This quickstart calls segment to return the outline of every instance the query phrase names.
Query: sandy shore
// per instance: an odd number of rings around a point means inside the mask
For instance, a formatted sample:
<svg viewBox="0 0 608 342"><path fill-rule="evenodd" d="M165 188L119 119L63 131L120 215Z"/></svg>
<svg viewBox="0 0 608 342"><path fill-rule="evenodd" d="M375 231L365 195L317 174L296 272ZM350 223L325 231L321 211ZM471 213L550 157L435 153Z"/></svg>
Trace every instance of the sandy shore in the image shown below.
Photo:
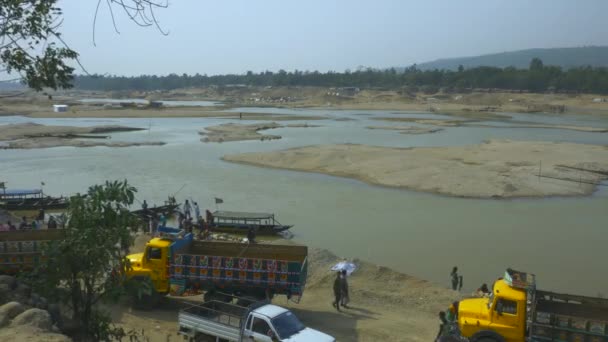
<svg viewBox="0 0 608 342"><path fill-rule="evenodd" d="M367 126L366 129L379 130L393 130L398 131L402 134L425 134L434 133L444 130L441 128L429 128L414 126Z"/></svg>
<svg viewBox="0 0 608 342"><path fill-rule="evenodd" d="M214 87L178 89L169 91L157 92L134 91L92 92L76 90L52 92L53 100L49 100L45 94L29 92L17 97L0 99L0 115L26 115L38 117L229 117L234 118L238 113L222 112L225 108L252 107L316 108L359 110L389 110L427 112L450 115L464 118L489 119L505 113L529 113L578 114L608 116L608 102L602 102L607 96L596 94L550 94L479 90L463 93L440 93L429 94L399 90L384 90L364 89L348 96L337 95L335 89L320 87L253 87L220 90ZM145 108L129 108L117 109L80 103L77 99L92 98L135 98L151 100L178 100L191 101L201 100L223 102L226 106L194 107L167 107L159 109ZM68 103L71 109L66 113L52 113L51 106L56 103ZM266 117L273 114L267 113L259 116ZM275 121L279 118L269 118Z"/></svg>
<svg viewBox="0 0 608 342"><path fill-rule="evenodd" d="M462 125L462 124L467 121L463 120L459 120L437 119L429 119L411 118L389 117L379 117L375 119L377 120L393 122L411 122L420 124L437 126L444 127L457 127Z"/></svg>
<svg viewBox="0 0 608 342"><path fill-rule="evenodd" d="M239 124L229 123L208 127L198 133L204 137L200 139L203 142L225 142L251 140L259 140L263 141L266 140L281 139L281 136L277 135L267 135L258 133L259 131L264 130L283 127L275 122L259 124Z"/></svg>
<svg viewBox="0 0 608 342"><path fill-rule="evenodd" d="M274 303L288 308L294 312L305 325L332 335L339 341L408 341L425 342L432 341L436 335L439 322L436 314L441 310L445 310L451 302L460 298L460 294L451 290L437 286L429 282L380 266L357 260L353 260L359 268L349 278L350 308L338 313L332 306L332 287L335 274L329 269L341 260L329 251L309 247L309 263L307 283L302 301L298 304L287 302L284 297L275 298ZM124 306L114 306L112 312L114 322L127 329L144 330L151 341L172 342L182 341L182 337L177 335L177 314L181 304L179 298L165 300L161 308L150 311L136 311ZM144 244L145 240L142 235L135 243ZM191 301L200 301L199 297L189 297Z"/></svg>
<svg viewBox="0 0 608 342"><path fill-rule="evenodd" d="M608 128L601 128L581 126L559 125L533 124L527 124L523 125L515 124L503 125L505 126L486 124L475 124L467 123L464 125L472 127L493 128L530 128L551 129L570 130L583 132L598 133L604 133L608 132Z"/></svg>
<svg viewBox="0 0 608 342"><path fill-rule="evenodd" d="M112 142L96 140L84 140L48 137L50 138L39 138L25 139L8 142L4 145L0 145L0 149L32 149L41 148L64 147L96 147L100 146L109 147L123 147L146 146L161 146L165 144L164 142Z"/></svg>
<svg viewBox="0 0 608 342"><path fill-rule="evenodd" d="M521 124L511 121L504 121L510 123L507 125L497 125L477 123L481 119L464 119L460 120L440 119L401 118L399 117L380 117L375 120L379 120L393 122L411 122L421 124L443 127L458 127L465 126L470 127L493 128L529 128L552 129L569 130L594 133L603 133L608 132L608 128L603 128L583 126L565 125L538 124L532 123Z"/></svg>
<svg viewBox="0 0 608 342"><path fill-rule="evenodd" d="M55 102L41 101L34 103L19 101L4 103L0 102L0 116L20 115L37 118L148 118L167 118L190 117L217 118L251 120L267 120L280 121L303 120L318 120L327 119L326 117L314 115L290 115L270 113L244 113L223 111L224 107L167 107L155 109L151 108L124 108L108 109L101 106L82 104L71 105L67 112L57 113L52 111L52 104Z"/></svg>
<svg viewBox="0 0 608 342"><path fill-rule="evenodd" d="M597 183L608 178L608 147L582 144L504 140L487 142L479 145L440 147L395 148L355 145L331 145L303 147L274 152L241 154L224 156L223 160L260 166L322 173L358 179L371 184L408 189L459 197L486 198L503 198L590 195L597 187Z"/></svg>
<svg viewBox="0 0 608 342"><path fill-rule="evenodd" d="M165 144L162 142L132 142L108 141L109 136L100 134L119 132L139 131L145 129L139 128L112 125L100 126L83 127L65 126L49 126L32 123L18 124L0 125L0 149L22 149L45 148L64 146L83 147L105 146L110 147L123 147L152 145L156 146Z"/></svg>
<svg viewBox="0 0 608 342"><path fill-rule="evenodd" d="M288 128L307 128L322 127L318 125L307 124L309 123L281 125L274 122L269 123L255 124L243 124L229 123L213 126L209 126L198 133L204 137L200 140L203 142L226 142L252 140L273 140L283 138L279 135L273 135L258 133L263 130L287 127Z"/></svg>

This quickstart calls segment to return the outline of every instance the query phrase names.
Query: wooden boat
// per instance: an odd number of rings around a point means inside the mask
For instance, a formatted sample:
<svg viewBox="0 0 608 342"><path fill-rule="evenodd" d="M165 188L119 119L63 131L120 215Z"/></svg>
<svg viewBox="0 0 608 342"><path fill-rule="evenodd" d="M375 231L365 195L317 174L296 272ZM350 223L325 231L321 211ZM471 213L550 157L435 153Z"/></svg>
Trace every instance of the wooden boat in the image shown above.
<svg viewBox="0 0 608 342"><path fill-rule="evenodd" d="M234 211L216 211L212 213L213 220L210 225L214 231L218 231L234 233L247 233L249 229L254 228L257 234L276 234L290 229L293 225L282 225L276 220L274 214L268 213L232 212Z"/></svg>
<svg viewBox="0 0 608 342"><path fill-rule="evenodd" d="M146 212L144 209L140 209L131 211L131 213L141 218L146 219L151 216L158 216L162 214L166 216L172 216L176 212L180 205L181 204L175 203L167 204L161 206L149 207Z"/></svg>
<svg viewBox="0 0 608 342"><path fill-rule="evenodd" d="M52 209L56 210L65 209L69 206L68 198L62 197L56 197L44 196L42 189L11 189L11 190L0 188L0 208L11 211L24 210L37 210L42 209L47 210Z"/></svg>

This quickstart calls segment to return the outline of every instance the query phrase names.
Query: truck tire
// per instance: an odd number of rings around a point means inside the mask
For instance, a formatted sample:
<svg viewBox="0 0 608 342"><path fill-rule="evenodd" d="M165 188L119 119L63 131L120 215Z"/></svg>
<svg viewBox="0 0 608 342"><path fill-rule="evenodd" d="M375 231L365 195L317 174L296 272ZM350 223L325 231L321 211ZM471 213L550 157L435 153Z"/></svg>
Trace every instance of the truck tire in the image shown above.
<svg viewBox="0 0 608 342"><path fill-rule="evenodd" d="M133 308L140 310L151 310L155 308L159 305L161 297L155 290L151 295L142 295L139 297L135 296L133 299Z"/></svg>
<svg viewBox="0 0 608 342"><path fill-rule="evenodd" d="M193 340L193 342L214 342L216 341L216 337L214 336L202 333L197 333Z"/></svg>
<svg viewBox="0 0 608 342"><path fill-rule="evenodd" d="M238 306L244 307L248 307L253 304L258 302L264 300L264 299L257 298L253 296L246 296L237 299L236 304Z"/></svg>
<svg viewBox="0 0 608 342"><path fill-rule="evenodd" d="M504 338L500 335L497 333L493 331L481 331L477 333L471 338L471 342L505 342Z"/></svg>

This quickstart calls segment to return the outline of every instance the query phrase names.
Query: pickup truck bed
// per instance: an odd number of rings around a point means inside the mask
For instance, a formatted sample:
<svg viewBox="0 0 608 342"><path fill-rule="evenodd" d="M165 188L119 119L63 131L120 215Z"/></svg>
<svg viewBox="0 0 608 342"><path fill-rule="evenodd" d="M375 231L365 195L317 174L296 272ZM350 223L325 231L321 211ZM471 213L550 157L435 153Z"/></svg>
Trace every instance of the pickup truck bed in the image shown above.
<svg viewBox="0 0 608 342"><path fill-rule="evenodd" d="M193 338L200 334L205 334L218 337L230 341L239 341L243 322L243 317L247 316L248 308L237 306L216 301L210 301L198 306L194 306L180 311L178 318L180 334Z"/></svg>

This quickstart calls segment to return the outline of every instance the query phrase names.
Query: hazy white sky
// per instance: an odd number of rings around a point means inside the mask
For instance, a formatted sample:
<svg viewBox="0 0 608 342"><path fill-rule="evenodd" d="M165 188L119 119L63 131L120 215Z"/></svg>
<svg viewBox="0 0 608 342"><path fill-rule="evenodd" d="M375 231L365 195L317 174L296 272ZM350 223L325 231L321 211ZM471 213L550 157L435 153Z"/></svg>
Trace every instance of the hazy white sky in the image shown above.
<svg viewBox="0 0 608 342"><path fill-rule="evenodd" d="M170 34L165 37L153 28L142 28L130 22L126 14L114 8L120 34L115 33L105 0L102 4L97 21L96 38L97 46L93 45L93 20L97 0L61 0L59 4L64 10L63 38L81 54L81 61L90 72L123 75L183 73L213 74L286 69L337 71L365 66L378 67L405 66L440 58L464 56L540 47L565 47L591 45L608 45L608 0L507 0L503 1L493 0L298 0L170 0L170 8L156 11L156 17Z"/></svg>

